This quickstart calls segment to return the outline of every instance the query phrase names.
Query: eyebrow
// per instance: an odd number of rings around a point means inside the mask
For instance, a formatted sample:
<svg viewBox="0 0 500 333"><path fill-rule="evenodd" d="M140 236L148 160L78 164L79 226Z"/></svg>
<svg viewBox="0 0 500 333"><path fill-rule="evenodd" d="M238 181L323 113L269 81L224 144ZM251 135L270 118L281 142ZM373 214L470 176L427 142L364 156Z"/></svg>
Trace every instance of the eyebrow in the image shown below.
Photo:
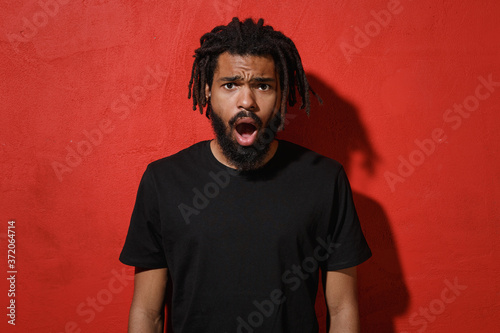
<svg viewBox="0 0 500 333"><path fill-rule="evenodd" d="M223 77L219 78L218 81L227 82L239 81L243 80L243 77L239 75L234 75L236 76L231 76ZM277 81L273 78L261 77L255 77L250 80L250 81L254 81L262 83L273 82Z"/></svg>

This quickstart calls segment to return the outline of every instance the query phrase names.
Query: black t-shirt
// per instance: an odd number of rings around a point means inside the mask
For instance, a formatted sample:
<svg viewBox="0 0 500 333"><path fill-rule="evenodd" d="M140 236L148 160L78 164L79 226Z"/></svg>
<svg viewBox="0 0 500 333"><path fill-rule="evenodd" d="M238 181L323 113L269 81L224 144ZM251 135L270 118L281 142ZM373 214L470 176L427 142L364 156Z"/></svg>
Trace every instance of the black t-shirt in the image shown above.
<svg viewBox="0 0 500 333"><path fill-rule="evenodd" d="M277 151L271 160L259 170L242 172L224 166L211 153L209 141L200 142L176 154L154 162L147 167L140 184L127 238L119 260L125 264L147 268L168 268L173 285L172 304L170 314L174 332L180 333L201 332L261 332L306 333L319 331L314 307L318 283L318 267L325 271L342 269L360 264L372 255L362 233L345 172L339 163L295 144L280 140Z"/></svg>

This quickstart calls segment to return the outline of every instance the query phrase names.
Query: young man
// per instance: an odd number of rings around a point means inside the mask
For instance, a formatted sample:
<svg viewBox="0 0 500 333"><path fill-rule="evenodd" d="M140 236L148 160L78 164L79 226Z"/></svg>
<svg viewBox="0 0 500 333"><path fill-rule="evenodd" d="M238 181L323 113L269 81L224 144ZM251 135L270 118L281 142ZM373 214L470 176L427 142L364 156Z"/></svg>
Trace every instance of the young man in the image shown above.
<svg viewBox="0 0 500 333"><path fill-rule="evenodd" d="M256 23L251 19L241 22L236 17L226 26L218 26L201 38L201 47L197 49L189 89L195 105L211 119L216 139L198 143L178 153L150 164L142 177L126 241L119 260L136 268L134 294L130 312L129 332L163 332L166 282L170 278L173 288L170 317L174 332L237 332L310 333L319 331L314 306L321 267L330 319L330 332L359 332L359 325L356 287L356 266L370 257L371 253L362 233L352 199L351 190L343 168L339 163L294 144L273 138L277 131L283 127L287 106L296 103L296 91L300 94L303 108L309 112L309 88L299 55L292 41L260 20Z"/></svg>

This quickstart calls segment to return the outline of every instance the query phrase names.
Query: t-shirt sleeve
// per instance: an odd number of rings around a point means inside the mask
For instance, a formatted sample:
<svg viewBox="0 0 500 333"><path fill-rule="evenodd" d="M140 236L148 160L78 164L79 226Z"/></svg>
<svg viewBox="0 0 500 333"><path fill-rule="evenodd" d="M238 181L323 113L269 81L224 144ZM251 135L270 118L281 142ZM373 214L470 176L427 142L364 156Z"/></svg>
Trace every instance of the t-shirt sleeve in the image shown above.
<svg viewBox="0 0 500 333"><path fill-rule="evenodd" d="M127 265L146 268L166 268L167 264L162 243L160 219L158 205L158 197L153 173L149 165L142 177L138 190L135 204L124 246L118 260Z"/></svg>
<svg viewBox="0 0 500 333"><path fill-rule="evenodd" d="M370 258L372 254L370 249L363 234L353 200L351 188L346 173L342 167L337 176L333 191L333 201L326 220L328 224L327 228L322 229L327 231L326 235L323 233L323 244L327 244L330 254L327 260L322 264L322 269L326 271L332 271L352 267L360 264Z"/></svg>

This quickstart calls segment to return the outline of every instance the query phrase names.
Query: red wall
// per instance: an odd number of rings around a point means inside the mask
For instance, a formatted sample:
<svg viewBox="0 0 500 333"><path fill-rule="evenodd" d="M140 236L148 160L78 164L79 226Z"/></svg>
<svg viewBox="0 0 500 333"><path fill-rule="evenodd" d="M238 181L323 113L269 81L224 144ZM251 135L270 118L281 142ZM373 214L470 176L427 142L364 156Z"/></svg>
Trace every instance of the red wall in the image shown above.
<svg viewBox="0 0 500 333"><path fill-rule="evenodd" d="M375 256L360 267L360 297L363 332L494 332L500 324L498 246L499 226L499 158L500 46L498 42L500 5L495 1L410 0L249 2L236 0L166 2L162 1L45 0L39 1L3 1L0 5L1 26L0 43L1 98L0 147L1 156L0 227L2 275L7 275L8 220L15 220L15 297L7 296L10 284L2 277L0 331L14 331L6 316L10 299L16 300L16 332L124 332L132 293L131 270L117 261L125 237L138 183L147 163L211 136L208 119L191 110L191 101L186 98L193 51L203 33L235 16L263 18L295 41L313 85L326 102L321 107L315 102L309 119L299 110L292 110L289 124L281 137L340 160L347 168L363 227ZM318 305L319 317L325 318L324 308Z"/></svg>

